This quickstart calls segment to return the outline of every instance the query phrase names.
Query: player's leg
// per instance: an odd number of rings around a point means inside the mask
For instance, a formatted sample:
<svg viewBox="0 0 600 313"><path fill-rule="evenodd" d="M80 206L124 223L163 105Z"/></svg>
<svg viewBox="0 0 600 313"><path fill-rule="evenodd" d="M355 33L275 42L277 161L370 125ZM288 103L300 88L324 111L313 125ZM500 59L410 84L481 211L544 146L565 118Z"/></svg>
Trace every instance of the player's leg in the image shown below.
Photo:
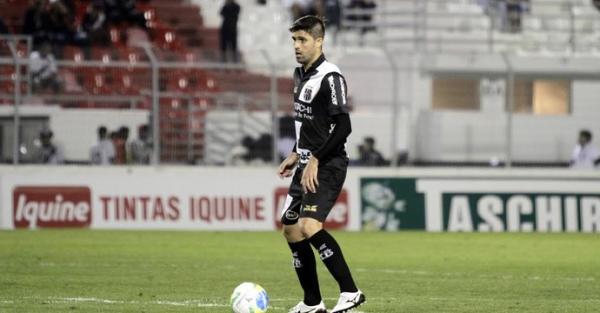
<svg viewBox="0 0 600 313"><path fill-rule="evenodd" d="M301 190L295 175L292 184L282 212L281 221L283 225L283 234L287 241L293 257L293 265L304 292L304 299L288 312L297 313L326 313L326 308L322 301L320 291L317 274L315 257L310 244L301 231L298 223L301 200Z"/></svg>
<svg viewBox="0 0 600 313"><path fill-rule="evenodd" d="M365 296L357 287L354 281L349 268L339 245L332 235L323 228L323 224L341 191L345 179L346 169L343 163L338 165L334 164L331 166L324 166L319 169L318 178L320 183L315 193L309 193L304 195L300 212L300 226L303 236L307 238L313 247L317 249L321 259L339 285L341 295L337 304L332 311L332 313L345 312L359 305L365 301Z"/></svg>

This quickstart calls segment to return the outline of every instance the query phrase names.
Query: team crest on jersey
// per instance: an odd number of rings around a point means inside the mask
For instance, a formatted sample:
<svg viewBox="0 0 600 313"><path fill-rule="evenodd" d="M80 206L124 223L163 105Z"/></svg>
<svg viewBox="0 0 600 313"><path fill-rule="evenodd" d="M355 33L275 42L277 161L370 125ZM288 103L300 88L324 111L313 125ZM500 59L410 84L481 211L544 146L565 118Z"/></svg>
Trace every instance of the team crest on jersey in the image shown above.
<svg viewBox="0 0 600 313"><path fill-rule="evenodd" d="M309 101L311 99L312 93L312 88L310 87L306 87L303 95L303 99L306 101Z"/></svg>

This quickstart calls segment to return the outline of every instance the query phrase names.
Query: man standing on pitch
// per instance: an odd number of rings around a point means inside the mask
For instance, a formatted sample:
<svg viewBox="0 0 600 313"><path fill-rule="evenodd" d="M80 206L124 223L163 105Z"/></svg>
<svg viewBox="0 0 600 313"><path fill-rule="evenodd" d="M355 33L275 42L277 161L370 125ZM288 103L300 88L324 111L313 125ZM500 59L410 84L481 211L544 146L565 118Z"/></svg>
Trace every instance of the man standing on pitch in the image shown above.
<svg viewBox="0 0 600 313"><path fill-rule="evenodd" d="M365 299L364 294L356 287L340 247L334 238L323 228L323 224L342 188L346 176L348 157L345 148L346 139L352 130L348 111L346 83L338 67L326 60L322 52L324 36L324 22L316 16L305 16L295 21L289 30L292 34L296 59L301 65L294 71L294 99L296 143L292 152L280 165L278 171L280 177L293 177L281 216L284 235L292 252L294 266L304 293L304 299L288 312L293 313L323 313L327 312L321 297L317 275L315 258L311 246L318 250L319 256L339 285L341 294L337 303L331 313L347 312L363 303Z"/></svg>

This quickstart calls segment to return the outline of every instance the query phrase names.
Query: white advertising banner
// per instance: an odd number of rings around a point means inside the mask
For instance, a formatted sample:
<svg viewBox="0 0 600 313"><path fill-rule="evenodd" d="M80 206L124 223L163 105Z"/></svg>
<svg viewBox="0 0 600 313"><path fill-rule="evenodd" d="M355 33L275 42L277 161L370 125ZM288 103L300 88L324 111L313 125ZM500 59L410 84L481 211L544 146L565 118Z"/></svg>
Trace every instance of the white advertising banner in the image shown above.
<svg viewBox="0 0 600 313"><path fill-rule="evenodd" d="M64 227L88 227L94 229L177 229L200 230L272 230L280 227L279 218L291 179L282 180L277 177L275 168L206 168L172 167L95 168L91 167L13 167L0 170L1 211L0 224L1 229ZM360 229L360 220L350 222L350 217L360 218L358 205L351 206L349 201L358 201L356 196L351 196L348 187L345 187L327 221L328 228L354 230ZM352 206L357 212L348 212Z"/></svg>

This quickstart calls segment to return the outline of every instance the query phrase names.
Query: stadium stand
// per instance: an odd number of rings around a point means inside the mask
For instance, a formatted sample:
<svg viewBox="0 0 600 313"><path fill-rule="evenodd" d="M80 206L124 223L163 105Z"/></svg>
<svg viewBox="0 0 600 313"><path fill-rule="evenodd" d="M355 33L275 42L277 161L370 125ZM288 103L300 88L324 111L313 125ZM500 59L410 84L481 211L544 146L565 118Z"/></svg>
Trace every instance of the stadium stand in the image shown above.
<svg viewBox="0 0 600 313"><path fill-rule="evenodd" d="M109 46L68 44L56 50L61 57L59 72L64 88L59 95L48 91L33 95L26 80L21 83L21 92L31 102L44 102L70 108L103 108L152 110L152 59L142 45L150 42L152 55L160 64L157 94L161 110L162 160L170 162L196 162L207 159L219 164L217 158L206 158L208 138L216 138L206 120L210 112L239 105L228 93L242 94L245 112L268 110L275 104L280 111L289 111L289 96L292 89L289 70L296 65L293 58L287 28L291 21L291 15L279 1L268 1L263 5L251 0L240 0L241 7L239 43L243 65L219 64L219 10L222 2L210 0L137 0L135 10L143 15L145 22L144 28L135 23L113 23L108 26ZM387 56L401 68L400 83L413 84L408 77L415 66L412 57L417 52L440 54L448 53L491 54L506 52L525 57L543 56L568 58L593 57L600 54L598 14L589 1L530 0L522 15L522 22L519 31L506 31L502 7L486 7L483 1L465 0L445 1L380 0L368 13L374 18L365 24L348 18L359 13L353 10L342 10L342 29L334 39L326 42L327 56L337 63L355 65L359 67L344 66L352 85L358 110L363 112L388 110L390 101L388 79L366 73L360 67L376 64L385 71L391 71L385 61ZM23 17L30 3L25 0L0 0L5 9L0 14L12 32L17 33L23 28ZM11 104L14 96L15 66L3 62L0 66L0 103ZM228 132L229 137L211 141L215 151L227 151L244 132ZM80 24L91 1L76 1L74 10L73 25ZM25 58L32 49L21 41L17 46L17 54ZM400 102L409 106L413 99L403 91ZM4 46L1 56L10 58L10 52ZM21 76L27 77L26 69L22 68ZM363 32L365 26L373 31ZM211 121L219 123L217 116Z"/></svg>

